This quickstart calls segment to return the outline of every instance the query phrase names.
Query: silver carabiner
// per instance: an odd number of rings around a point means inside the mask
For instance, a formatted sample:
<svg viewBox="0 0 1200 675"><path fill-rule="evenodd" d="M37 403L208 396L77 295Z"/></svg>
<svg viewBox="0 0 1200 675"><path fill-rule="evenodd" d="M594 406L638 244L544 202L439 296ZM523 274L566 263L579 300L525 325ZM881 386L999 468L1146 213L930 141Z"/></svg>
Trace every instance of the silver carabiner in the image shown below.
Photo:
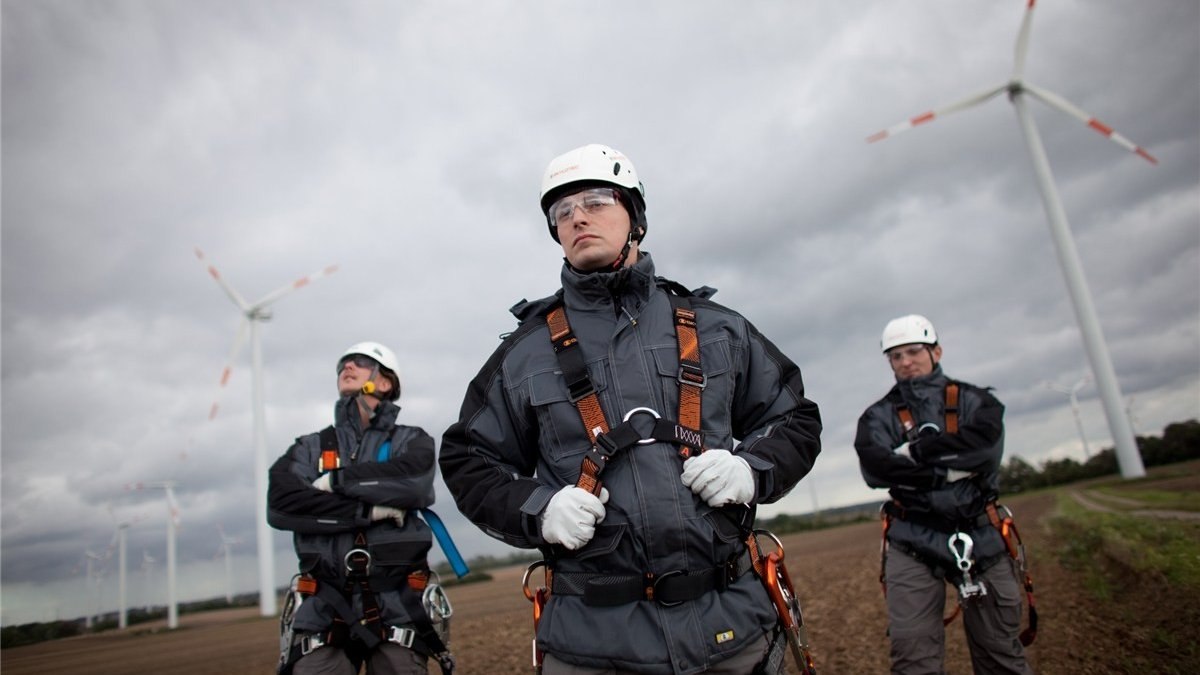
<svg viewBox="0 0 1200 675"><path fill-rule="evenodd" d="M961 571L965 573L969 572L972 566L971 555L973 551L973 540L968 534L957 532L949 537L948 542L949 549L955 558L956 564ZM960 554L957 544L962 543L962 551Z"/></svg>

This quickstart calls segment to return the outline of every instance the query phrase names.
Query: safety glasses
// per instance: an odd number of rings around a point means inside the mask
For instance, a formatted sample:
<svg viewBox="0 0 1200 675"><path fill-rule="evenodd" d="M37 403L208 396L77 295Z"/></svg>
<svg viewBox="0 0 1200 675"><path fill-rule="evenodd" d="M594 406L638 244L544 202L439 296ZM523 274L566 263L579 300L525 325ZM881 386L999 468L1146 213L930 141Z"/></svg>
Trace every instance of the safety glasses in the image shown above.
<svg viewBox="0 0 1200 675"><path fill-rule="evenodd" d="M886 353L888 360L892 363L897 363L901 361L905 358L913 359L917 358L929 348L925 345L909 345L909 346L893 348Z"/></svg>
<svg viewBox="0 0 1200 675"><path fill-rule="evenodd" d="M560 226L570 222L576 208L581 208L586 215L594 215L606 208L617 204L616 192L610 188L591 188L564 197L553 203L549 210L549 214L556 226Z"/></svg>
<svg viewBox="0 0 1200 675"><path fill-rule="evenodd" d="M353 362L359 369L369 370L378 367L378 362L371 358L360 354L353 354L345 357L338 362L337 373L341 373L347 364Z"/></svg>

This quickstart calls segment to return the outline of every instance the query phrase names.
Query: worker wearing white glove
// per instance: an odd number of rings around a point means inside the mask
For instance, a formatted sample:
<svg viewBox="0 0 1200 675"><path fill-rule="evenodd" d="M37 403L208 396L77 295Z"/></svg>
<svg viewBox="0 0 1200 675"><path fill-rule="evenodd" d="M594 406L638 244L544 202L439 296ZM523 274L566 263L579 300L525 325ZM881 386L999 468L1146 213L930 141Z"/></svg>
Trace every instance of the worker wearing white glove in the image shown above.
<svg viewBox="0 0 1200 675"><path fill-rule="evenodd" d="M573 486L566 486L558 491L549 501L542 515L542 538L549 543L562 545L568 549L575 550L589 542L594 535L595 525L603 521L606 513L604 505L610 497L607 489L601 487L601 495L597 497L584 489Z"/></svg>
<svg viewBox="0 0 1200 675"><path fill-rule="evenodd" d="M389 519L393 519L398 527L403 527L406 516L406 510L388 506L375 505L371 507L370 517L373 522Z"/></svg>
<svg viewBox="0 0 1200 675"><path fill-rule="evenodd" d="M729 504L745 504L753 499L755 491L755 484L753 472L745 460L724 449L710 449L685 461L681 478L683 485L689 488L710 506L719 507Z"/></svg>

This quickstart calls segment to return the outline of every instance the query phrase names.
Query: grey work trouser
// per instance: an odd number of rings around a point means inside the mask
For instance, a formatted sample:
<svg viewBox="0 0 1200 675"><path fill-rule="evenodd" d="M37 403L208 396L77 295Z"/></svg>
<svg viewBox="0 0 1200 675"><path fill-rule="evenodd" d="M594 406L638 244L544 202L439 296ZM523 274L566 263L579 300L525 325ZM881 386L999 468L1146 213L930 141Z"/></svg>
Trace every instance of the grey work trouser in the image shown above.
<svg viewBox="0 0 1200 675"><path fill-rule="evenodd" d="M428 675L427 658L398 644L384 643L371 651L366 661L366 675ZM357 671L342 649L334 647L322 647L296 660L292 675L356 675Z"/></svg>
<svg viewBox="0 0 1200 675"><path fill-rule="evenodd" d="M748 675L764 659L770 645L768 638L764 636L730 658L716 664L711 668L703 672L709 675ZM594 668L578 666L563 662L550 654L545 654L542 675L636 675L636 671L605 668Z"/></svg>
<svg viewBox="0 0 1200 675"><path fill-rule="evenodd" d="M947 581L934 575L928 566L903 552L891 548L887 555L885 572L892 670L893 675L941 675L944 671L944 635L943 614ZM975 675L1009 674L1032 675L1018 637L1021 617L1021 589L1014 574L1014 562L1007 557L974 577L986 585L988 595L963 601L962 618Z"/></svg>

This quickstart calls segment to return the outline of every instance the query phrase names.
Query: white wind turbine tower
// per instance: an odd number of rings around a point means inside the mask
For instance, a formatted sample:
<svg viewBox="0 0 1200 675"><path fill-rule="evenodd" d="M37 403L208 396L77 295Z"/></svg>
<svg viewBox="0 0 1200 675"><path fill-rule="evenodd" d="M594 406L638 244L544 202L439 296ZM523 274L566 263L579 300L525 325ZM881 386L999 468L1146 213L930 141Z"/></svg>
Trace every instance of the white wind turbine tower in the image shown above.
<svg viewBox="0 0 1200 675"><path fill-rule="evenodd" d="M148 550L143 548L143 559L141 568L143 573L143 579L145 586L146 597L145 598L144 609L148 612L151 605L151 594L150 590L153 571L156 565L157 560L149 554Z"/></svg>
<svg viewBox="0 0 1200 675"><path fill-rule="evenodd" d="M96 553L90 549L85 549L85 588L87 592L86 596L88 600L87 614L85 618L85 627L90 630L93 625L93 617L98 613L99 571L95 565L108 559L111 552L111 548L104 554Z"/></svg>
<svg viewBox="0 0 1200 675"><path fill-rule="evenodd" d="M260 612L262 616L272 616L276 613L273 548L271 530L266 520L267 462L261 347L258 324L271 319L270 305L287 294L336 271L338 266L332 265L270 293L251 305L232 287L206 259L202 251L196 247L195 254L243 315L236 334L227 362L220 379L220 388L224 387L230 376L232 365L240 351L247 326L249 327L252 358L252 406L255 448L256 522L257 554L259 567ZM209 416L210 421L217 414L218 404L214 401Z"/></svg>
<svg viewBox="0 0 1200 675"><path fill-rule="evenodd" d="M224 531L222 525L218 524L217 527L221 542L214 557L224 555L224 561L226 580L226 600L227 604L232 604L233 598L232 546L242 543L241 539L228 536Z"/></svg>
<svg viewBox="0 0 1200 675"><path fill-rule="evenodd" d="M178 613L176 573L176 531L180 522L178 505L174 493L175 481L168 480L148 483L136 483L126 489L164 489L168 509L167 528L167 591L168 629L174 629L178 627Z"/></svg>
<svg viewBox="0 0 1200 675"><path fill-rule="evenodd" d="M1157 165L1157 160L1142 148L1058 95L1025 81L1023 75L1035 0L1028 0L1015 48L1015 64L1010 80L939 109L926 112L868 137L867 142L878 141L946 115L978 105L1002 93L1006 93L1014 106L1032 158L1033 165L1059 259L1113 439L1122 477L1129 479L1145 476L1145 470L1128 421L1122 408L1122 399L1109 352L1105 342L1063 207L1056 188L1041 138L1025 105L1026 94L1077 119L1122 147Z"/></svg>
<svg viewBox="0 0 1200 675"><path fill-rule="evenodd" d="M123 629L127 628L127 605L126 601L127 579L127 559L126 554L127 530L132 523L128 521L122 522L117 518L110 502L107 508L115 526L114 538L117 544L118 556L118 608L118 628Z"/></svg>

